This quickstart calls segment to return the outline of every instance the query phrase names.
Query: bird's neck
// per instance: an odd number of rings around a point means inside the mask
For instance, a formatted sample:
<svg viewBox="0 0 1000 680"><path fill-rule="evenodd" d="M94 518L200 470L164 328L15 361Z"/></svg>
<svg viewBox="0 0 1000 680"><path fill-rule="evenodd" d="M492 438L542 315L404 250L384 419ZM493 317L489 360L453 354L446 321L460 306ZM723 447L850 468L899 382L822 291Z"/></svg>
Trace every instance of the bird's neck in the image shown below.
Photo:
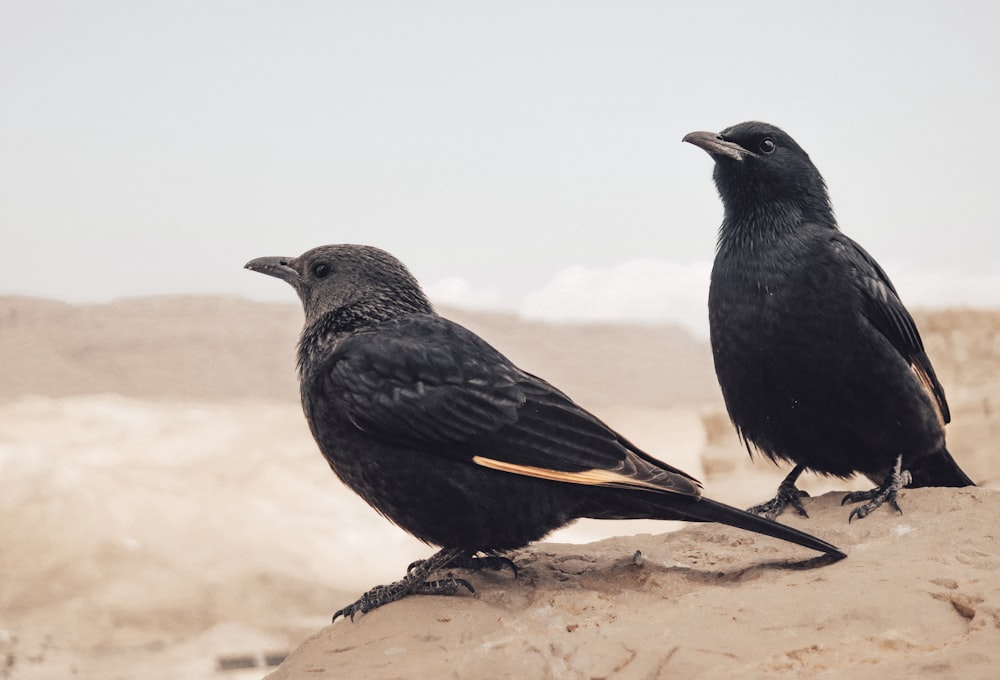
<svg viewBox="0 0 1000 680"><path fill-rule="evenodd" d="M306 324L301 334L298 347L298 365L300 377L304 367L317 365L318 359L327 355L342 340L353 333L367 329L395 318L414 313L434 313L432 308L424 296L420 295L411 299L397 296L390 300L374 297L343 306L323 314Z"/></svg>
<svg viewBox="0 0 1000 680"><path fill-rule="evenodd" d="M736 206L726 206L725 216L719 232L718 253L754 254L777 248L800 232L806 223L836 230L838 226L829 206L816 207L804 206L798 202L770 201L752 202Z"/></svg>

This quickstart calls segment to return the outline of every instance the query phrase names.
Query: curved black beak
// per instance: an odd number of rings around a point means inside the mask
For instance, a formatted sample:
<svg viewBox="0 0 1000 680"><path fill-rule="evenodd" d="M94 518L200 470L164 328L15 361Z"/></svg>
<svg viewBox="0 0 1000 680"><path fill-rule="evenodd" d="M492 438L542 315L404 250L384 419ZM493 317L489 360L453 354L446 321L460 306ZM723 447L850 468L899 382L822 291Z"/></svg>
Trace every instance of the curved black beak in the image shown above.
<svg viewBox="0 0 1000 680"><path fill-rule="evenodd" d="M697 131L686 134L681 141L690 143L703 149L714 159L720 157L725 157L742 162L746 156L757 157L757 155L735 143L726 140L718 133L702 131Z"/></svg>
<svg viewBox="0 0 1000 680"><path fill-rule="evenodd" d="M281 279L295 286L301 277L298 271L294 266L296 258L284 257L262 257L251 260L244 265L246 269Z"/></svg>

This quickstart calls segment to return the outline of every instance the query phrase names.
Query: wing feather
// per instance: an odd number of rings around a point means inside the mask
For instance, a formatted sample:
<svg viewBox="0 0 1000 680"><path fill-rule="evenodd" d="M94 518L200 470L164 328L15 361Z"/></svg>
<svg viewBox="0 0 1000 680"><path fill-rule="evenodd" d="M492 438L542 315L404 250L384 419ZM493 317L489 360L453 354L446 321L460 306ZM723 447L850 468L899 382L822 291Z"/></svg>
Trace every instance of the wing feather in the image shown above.
<svg viewBox="0 0 1000 680"><path fill-rule="evenodd" d="M368 435L406 445L422 454L447 456L504 472L544 478L567 483L651 489L696 496L700 494L700 483L689 475L642 452L547 382L517 368L485 341L457 324L433 315L413 315L377 326L374 331L359 332L342 342L320 373L324 392L336 410Z"/></svg>
<svg viewBox="0 0 1000 680"><path fill-rule="evenodd" d="M938 379L925 349L915 322L901 301L890 279L881 267L861 246L842 234L838 234L836 244L843 256L849 259L857 274L864 298L863 314L906 360L937 409L939 419L943 425L950 422L950 412L943 388Z"/></svg>

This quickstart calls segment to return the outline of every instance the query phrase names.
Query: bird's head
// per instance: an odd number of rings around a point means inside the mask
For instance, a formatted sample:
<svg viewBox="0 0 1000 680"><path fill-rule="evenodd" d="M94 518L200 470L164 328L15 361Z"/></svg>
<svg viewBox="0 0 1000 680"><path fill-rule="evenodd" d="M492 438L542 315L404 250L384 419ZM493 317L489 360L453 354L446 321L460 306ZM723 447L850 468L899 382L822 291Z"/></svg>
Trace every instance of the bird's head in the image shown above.
<svg viewBox="0 0 1000 680"><path fill-rule="evenodd" d="M244 268L284 280L296 290L303 304L307 326L329 313L350 308L358 315L375 320L383 320L409 312L431 312L431 307L416 280L399 260L383 250L369 246L355 245L328 245L312 249L297 257L264 257L253 259Z"/></svg>
<svg viewBox="0 0 1000 680"><path fill-rule="evenodd" d="M714 178L729 219L756 213L769 206L781 211L791 211L808 220L832 221L832 210L824 180L806 152L787 133L775 126L765 123L752 121L738 124L719 132L691 132L682 139L705 150L715 161Z"/></svg>

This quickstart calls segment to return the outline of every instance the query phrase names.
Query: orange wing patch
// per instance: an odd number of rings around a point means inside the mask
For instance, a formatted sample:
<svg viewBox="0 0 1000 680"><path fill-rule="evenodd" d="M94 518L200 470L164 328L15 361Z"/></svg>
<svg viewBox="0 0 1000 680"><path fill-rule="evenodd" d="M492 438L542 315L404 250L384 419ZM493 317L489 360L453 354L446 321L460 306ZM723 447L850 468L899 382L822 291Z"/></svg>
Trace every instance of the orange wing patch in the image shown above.
<svg viewBox="0 0 1000 680"><path fill-rule="evenodd" d="M910 364L911 369L924 389L930 397L940 424L943 429L946 425L946 421L942 409L935 392L933 382L928 374L919 366L915 364Z"/></svg>
<svg viewBox="0 0 1000 680"><path fill-rule="evenodd" d="M698 490L686 479L683 488L677 488L677 481L674 474L664 474L666 483L657 483L640 479L610 470L596 468L575 472L569 472L512 463L478 456L474 456L472 461L481 466L500 471L559 482L596 486L607 486L646 489L662 492L679 493L685 495L698 495Z"/></svg>

